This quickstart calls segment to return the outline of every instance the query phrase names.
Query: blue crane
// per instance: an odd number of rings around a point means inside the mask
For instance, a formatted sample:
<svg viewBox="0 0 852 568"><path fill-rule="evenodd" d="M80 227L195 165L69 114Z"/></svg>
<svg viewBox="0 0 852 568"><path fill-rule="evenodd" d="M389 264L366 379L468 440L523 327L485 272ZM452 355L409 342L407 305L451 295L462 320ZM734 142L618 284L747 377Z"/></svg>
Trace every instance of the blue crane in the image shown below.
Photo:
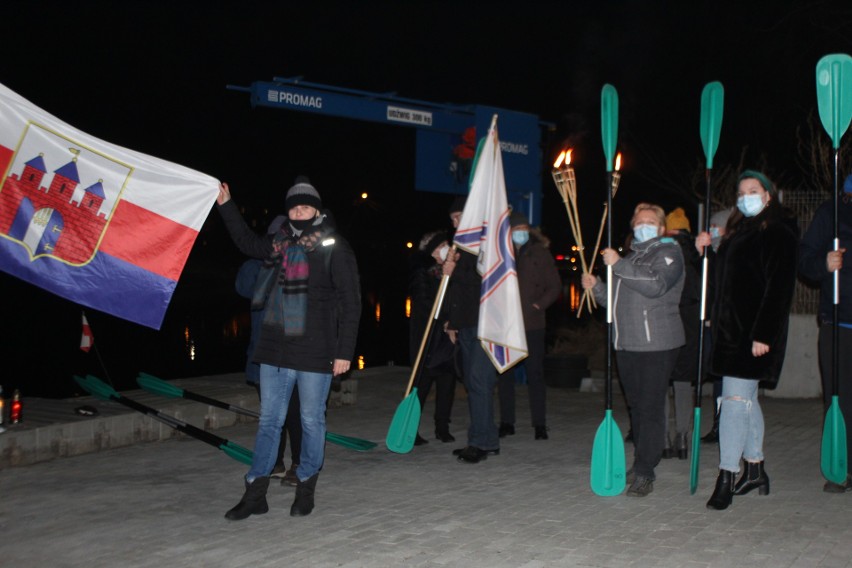
<svg viewBox="0 0 852 568"><path fill-rule="evenodd" d="M478 137L487 132L492 116L497 113L508 200L514 209L525 213L534 226L540 223L541 199L542 139L543 129L552 129L553 125L539 120L535 115L481 105L438 104L414 99L399 97L394 93L377 93L306 82L301 77L275 78L271 81L257 81L246 87L228 85L227 89L250 93L252 106L262 106L416 128L415 190L467 195L469 172Z"/></svg>

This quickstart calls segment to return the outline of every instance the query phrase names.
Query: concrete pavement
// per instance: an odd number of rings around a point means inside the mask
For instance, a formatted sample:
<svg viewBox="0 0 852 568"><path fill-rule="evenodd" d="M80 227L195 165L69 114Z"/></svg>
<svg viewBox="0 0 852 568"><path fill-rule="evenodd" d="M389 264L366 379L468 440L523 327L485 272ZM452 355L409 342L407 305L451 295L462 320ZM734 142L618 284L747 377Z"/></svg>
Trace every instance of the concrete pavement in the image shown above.
<svg viewBox="0 0 852 568"><path fill-rule="evenodd" d="M240 499L246 467L208 445L184 436L110 449L0 470L0 565L27 567L275 567L292 565L358 567L388 566L543 567L548 566L831 567L852 566L852 494L824 494L819 466L822 408L818 399L763 399L767 425L766 464L772 494L740 496L728 511L709 511L704 508L716 478L717 448L702 446L699 490L689 495L689 461L665 460L658 466L654 493L646 498L598 497L589 488L589 465L593 436L603 417L602 394L548 389L549 441L533 441L525 387L518 387L518 433L503 440L501 454L474 466L456 462L449 451L464 444L467 421L466 400L456 400L451 428L459 443L442 445L431 434L432 402L424 409L420 432L431 442L403 456L386 451L383 442L392 415L403 394L409 370L403 366L367 370L359 376L357 404L328 409L329 431L380 442L377 448L363 454L328 443L325 467L320 475L314 513L302 519L288 516L294 488L271 484L269 493L270 513L238 522L226 521L222 515ZM252 448L255 423L239 422L216 429L215 434ZM253 391L235 379L201 394L250 401ZM626 432L625 411L616 395L615 418ZM121 415L125 410L114 403L98 403ZM710 411L705 407L703 432L709 427Z"/></svg>

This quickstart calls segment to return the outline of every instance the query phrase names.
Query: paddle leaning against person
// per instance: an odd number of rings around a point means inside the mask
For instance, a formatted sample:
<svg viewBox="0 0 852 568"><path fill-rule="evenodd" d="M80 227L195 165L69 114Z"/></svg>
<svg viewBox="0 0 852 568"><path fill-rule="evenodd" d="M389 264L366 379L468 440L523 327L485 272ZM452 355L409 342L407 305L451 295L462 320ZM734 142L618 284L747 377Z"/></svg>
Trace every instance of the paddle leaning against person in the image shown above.
<svg viewBox="0 0 852 568"><path fill-rule="evenodd" d="M659 206L641 202L635 209L631 224L633 235L629 253L623 258L612 247L602 251L604 264L612 267L614 337L613 341L620 378L631 413L631 422L634 438L634 463L627 477L633 476L627 496L644 497L653 491L656 467L662 457L665 432L665 402L670 378L679 354L679 349L684 343L684 331L678 307L684 284L684 261L680 245L672 238L664 236L666 228L665 213ZM607 286L593 274L583 274L582 287L592 289L599 304L607 306Z"/></svg>
<svg viewBox="0 0 852 568"><path fill-rule="evenodd" d="M435 384L435 403L434 422L436 439L446 443L456 440L449 430L449 426L455 391L456 378L453 364L455 347L443 328L444 318L439 315L430 328L430 336L423 347L427 350L422 354L416 385L421 408L424 408L433 383ZM450 252L449 238L446 232L438 230L427 233L422 237L417 252L412 256L409 283L409 292L411 299L410 336L410 352L412 363L416 360L431 314L431 310L438 294L442 277L442 267ZM418 433L413 444L419 446L429 442Z"/></svg>
<svg viewBox="0 0 852 568"><path fill-rule="evenodd" d="M546 309L556 301L561 291L561 281L548 247L550 241L538 229L530 227L528 218L521 212L513 211L510 216L511 236L515 251L519 287L528 354L522 363L526 370L532 424L535 440L547 440L546 407L546 387L544 375ZM515 433L515 370L510 370L499 376L498 389L500 404L500 425L498 433L500 437Z"/></svg>
<svg viewBox="0 0 852 568"><path fill-rule="evenodd" d="M839 407L849 433L852 416L852 358L849 354L852 350L852 265L843 261L844 254L852 244L852 174L845 179L842 197L837 202L839 250L834 252L833 197L820 205L802 239L800 247L799 273L820 285L818 350L825 408L829 408L834 392L832 368L833 364L832 342L834 314L834 275L839 272L838 341L840 352L838 372ZM852 455L852 438L847 434L847 478L843 483L826 482L822 490L829 493L841 493L852 491L852 467L849 463L848 456Z"/></svg>
<svg viewBox="0 0 852 568"><path fill-rule="evenodd" d="M719 427L720 469L714 492L707 503L707 508L721 510L730 506L734 495L746 494L757 487L763 496L769 493L769 479L765 472L763 451L764 421L758 398L758 386L775 388L785 355L789 315L795 285L797 238L797 230L792 213L780 204L775 186L763 173L747 169L739 175L737 190L737 210L730 217L714 262L714 296L711 320L712 341L711 372L723 377ZM703 231L696 240L696 246L711 246L711 235ZM746 468L740 479L734 482L744 458Z"/></svg>
<svg viewBox="0 0 852 568"><path fill-rule="evenodd" d="M332 378L348 371L353 357L361 309L359 277L354 253L349 245L320 214L321 204L320 195L310 183L303 181L288 189L285 201L288 219L274 235L261 236L253 232L243 220L226 184L222 182L217 200L219 211L236 246L246 255L265 259L252 302L264 310L253 359L260 364L261 411L251 468L245 477L245 493L239 503L225 514L227 519L238 520L268 511L266 493L292 391L298 386L301 406L302 446L297 475L296 495L290 511L291 516L309 515L314 508L314 494L319 471L323 465L326 429L325 418L326 403Z"/></svg>

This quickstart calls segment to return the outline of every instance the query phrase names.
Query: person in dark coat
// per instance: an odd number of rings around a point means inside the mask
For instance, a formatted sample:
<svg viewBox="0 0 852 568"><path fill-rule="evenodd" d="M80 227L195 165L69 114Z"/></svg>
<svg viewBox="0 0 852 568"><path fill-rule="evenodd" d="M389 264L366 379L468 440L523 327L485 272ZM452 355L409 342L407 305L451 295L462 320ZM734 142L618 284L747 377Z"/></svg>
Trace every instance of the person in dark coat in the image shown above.
<svg viewBox="0 0 852 568"><path fill-rule="evenodd" d="M297 474L296 496L290 511L291 516L305 516L313 511L315 487L324 458L326 401L333 376L348 372L353 358L361 308L359 278L354 251L320 212L322 207L319 192L305 179L301 179L288 190L285 202L288 218L276 234L260 236L248 228L231 196L227 184L221 184L217 204L230 236L240 251L249 256L264 259L253 299L254 306L262 306L263 314L253 359L260 364L261 410L252 466L245 477L246 492L240 502L226 513L228 520L239 520L269 511L265 497L292 391L298 385L301 407L302 447Z"/></svg>
<svg viewBox="0 0 852 568"><path fill-rule="evenodd" d="M739 177L737 191L737 210L730 217L714 263L714 297L711 321L712 339L711 372L723 377L720 416L720 470L714 491L707 504L709 509L725 510L731 503L734 495L743 495L758 487L761 494L769 494L769 479L765 472L763 451L764 423L758 397L758 387L762 384L774 388L780 374L785 354L789 316L795 284L797 240L797 231L792 214L780 204L776 188L763 173L747 169ZM704 231L697 240L697 246L711 246L710 234ZM739 481L734 480L744 458L745 470Z"/></svg>
<svg viewBox="0 0 852 568"><path fill-rule="evenodd" d="M692 385L698 374L698 342L700 313L700 259L694 245L694 240L690 234L690 224L684 210L678 207L666 216L666 235L672 238L680 245L684 260L684 286L679 305L679 309L685 335L685 343L680 349L670 380L673 392L675 428L673 437L671 436L669 414L670 404L667 396L666 401L666 422L667 430L664 442L663 458L677 457L684 460L688 457L688 443L690 428L693 420L694 392Z"/></svg>
<svg viewBox="0 0 852 568"><path fill-rule="evenodd" d="M435 404L434 423L436 439L445 443L455 441L449 430L450 418L454 399L456 378L454 374L453 359L455 348L442 327L446 319L439 315L430 328L430 338L424 345L426 352L421 355L420 367L415 384L421 406L424 407L433 383L435 384ZM433 231L424 235L412 260L412 267L410 273L409 292L411 299L410 336L410 352L412 364L416 361L442 278L442 267L448 256L450 249L447 232ZM414 445L422 445L429 442L418 433Z"/></svg>
<svg viewBox="0 0 852 568"><path fill-rule="evenodd" d="M852 244L852 174L846 178L843 188L843 194L838 201L839 241L839 251L834 251L833 197L822 203L816 211L812 221L801 241L800 250L799 271L806 278L820 285L820 295L818 321L819 326L818 349L824 400L826 411L830 405L834 390L832 369L833 363L834 277L839 271L838 338L840 353L838 375L838 395L839 407L847 425L852 425L852 358L849 354L852 350L852 265L844 262L844 254ZM845 481L839 484L827 480L822 490L829 493L841 493L852 491L852 464L847 460L848 473ZM847 435L847 456L852 456L852 437Z"/></svg>
<svg viewBox="0 0 852 568"><path fill-rule="evenodd" d="M523 213L515 211L510 214L511 234L516 256L516 265L528 352L528 356L522 362L526 370L531 415L535 440L548 440L546 418L546 388L544 373L546 309L556 301L561 291L561 281L552 256L548 250L549 241L539 230L530 228L528 219ZM498 432L500 438L515 433L515 370L509 370L500 376L498 382L498 392L500 403L500 426Z"/></svg>

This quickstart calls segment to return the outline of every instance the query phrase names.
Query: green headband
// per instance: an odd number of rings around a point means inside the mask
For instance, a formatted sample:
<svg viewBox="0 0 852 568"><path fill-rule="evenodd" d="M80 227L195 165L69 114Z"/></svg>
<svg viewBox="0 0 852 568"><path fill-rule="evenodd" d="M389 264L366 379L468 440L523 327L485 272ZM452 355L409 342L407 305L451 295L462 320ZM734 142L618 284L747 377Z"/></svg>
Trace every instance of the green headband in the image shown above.
<svg viewBox="0 0 852 568"><path fill-rule="evenodd" d="M744 170L738 178L738 183L745 179L751 178L756 179L767 192L774 196L775 194L775 187L769 179L761 172L754 170Z"/></svg>

